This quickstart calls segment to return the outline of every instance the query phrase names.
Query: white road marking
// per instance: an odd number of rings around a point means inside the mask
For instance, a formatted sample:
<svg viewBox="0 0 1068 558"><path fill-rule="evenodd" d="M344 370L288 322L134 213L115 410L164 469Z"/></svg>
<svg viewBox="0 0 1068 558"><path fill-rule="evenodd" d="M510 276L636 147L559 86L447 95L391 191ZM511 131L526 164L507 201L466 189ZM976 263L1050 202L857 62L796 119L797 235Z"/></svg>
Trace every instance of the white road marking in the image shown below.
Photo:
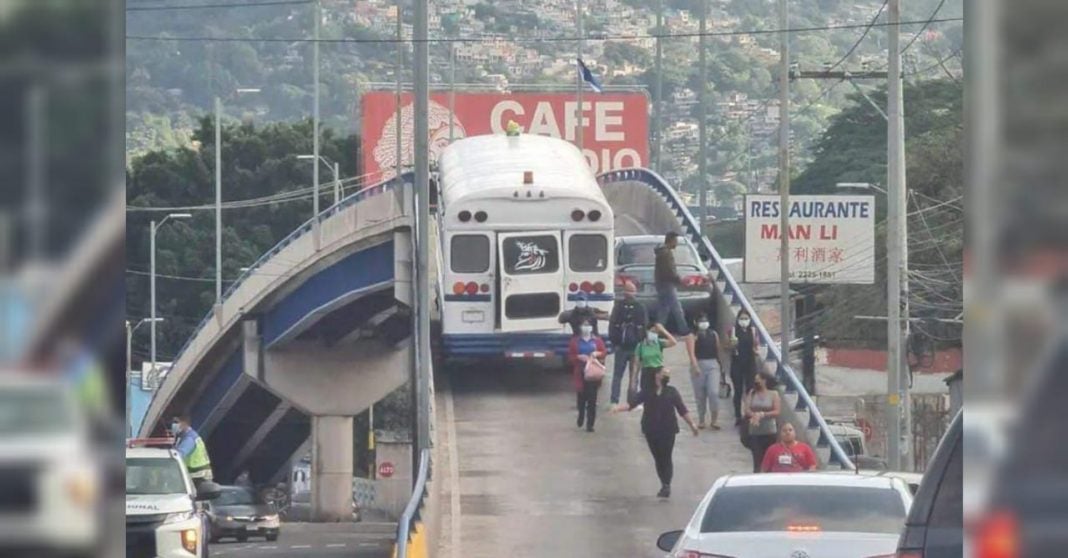
<svg viewBox="0 0 1068 558"><path fill-rule="evenodd" d="M308 549L312 547L312 545L293 545L289 547L292 549Z"/></svg>
<svg viewBox="0 0 1068 558"><path fill-rule="evenodd" d="M333 543L335 544L330 544L324 545L328 548L342 548L347 546L347 544L343 543Z"/></svg>
<svg viewBox="0 0 1068 558"><path fill-rule="evenodd" d="M274 550L278 548L277 546L270 546L264 545L266 546L261 546L257 547L258 549L265 550Z"/></svg>
<svg viewBox="0 0 1068 558"><path fill-rule="evenodd" d="M446 427L449 443L450 509L450 557L455 558L463 555L460 551L461 538L460 533L461 526L460 483L458 468L458 453L454 411L454 404L451 386L446 389L445 405Z"/></svg>

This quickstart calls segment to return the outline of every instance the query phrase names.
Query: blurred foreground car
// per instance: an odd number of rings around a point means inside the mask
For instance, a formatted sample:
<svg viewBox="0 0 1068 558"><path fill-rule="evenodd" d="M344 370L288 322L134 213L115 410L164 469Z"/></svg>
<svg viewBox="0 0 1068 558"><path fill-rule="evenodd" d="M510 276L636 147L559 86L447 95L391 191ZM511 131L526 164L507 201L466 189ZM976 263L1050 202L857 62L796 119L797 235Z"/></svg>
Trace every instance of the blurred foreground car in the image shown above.
<svg viewBox="0 0 1068 558"><path fill-rule="evenodd" d="M906 528L901 537L897 557L902 558L958 558L963 556L963 510L962 501L963 479L963 445L962 441L963 413L959 411L941 441L927 468L906 522ZM985 557L1010 556L981 554Z"/></svg>
<svg viewBox="0 0 1068 558"><path fill-rule="evenodd" d="M90 437L87 422L68 385L58 380L0 372L0 556L13 551L55 551L67 554L93 556L101 537L101 477L97 461L89 445Z"/></svg>
<svg viewBox="0 0 1068 558"><path fill-rule="evenodd" d="M634 283L638 290L637 299L644 304L650 313L650 318L654 318L657 305L657 296L654 277L655 265L655 249L663 243L663 236L646 235L616 237L615 250L616 271L615 280L615 290L622 297L622 285L628 281ZM708 268L702 261L697 250L686 237L679 236L677 246L673 251L678 275L682 278L682 285L678 287L678 297L688 320L693 321L698 314L713 311L713 292Z"/></svg>
<svg viewBox="0 0 1068 558"><path fill-rule="evenodd" d="M211 537L212 542L228 537L236 538L240 542L246 542L250 536L261 536L272 542L278 540L280 524L278 512L272 504L257 501L251 489L237 486L223 486L218 498L210 504L209 515L211 522Z"/></svg>
<svg viewBox="0 0 1068 558"><path fill-rule="evenodd" d="M196 489L179 454L175 450L162 447L128 447L126 451L126 558L204 558L208 557L208 542L206 538L208 519L197 503L214 499L219 495L219 485L207 481ZM166 441L136 440L129 442L128 446L149 445L166 445Z"/></svg>
<svg viewBox="0 0 1068 558"><path fill-rule="evenodd" d="M663 533L657 541L658 548L670 552L669 558L881 558L893 556L911 501L910 492L902 481L896 478L822 473L770 473L766 474L727 476L718 479L700 504L685 530Z"/></svg>

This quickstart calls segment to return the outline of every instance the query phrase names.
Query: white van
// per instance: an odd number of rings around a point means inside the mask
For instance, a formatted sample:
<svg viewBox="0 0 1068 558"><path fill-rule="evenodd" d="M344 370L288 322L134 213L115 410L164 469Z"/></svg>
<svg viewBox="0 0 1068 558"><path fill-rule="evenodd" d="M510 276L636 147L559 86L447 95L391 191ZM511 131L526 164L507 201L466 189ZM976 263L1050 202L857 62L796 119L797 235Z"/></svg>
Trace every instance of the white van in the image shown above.
<svg viewBox="0 0 1068 558"><path fill-rule="evenodd" d="M446 356L534 358L565 354L571 330L557 322L560 313L573 307L582 291L592 307L610 312L613 302L613 213L581 152L568 141L535 135L485 135L458 140L445 149L440 157L439 238L439 285L443 330L442 345Z"/></svg>
<svg viewBox="0 0 1068 558"><path fill-rule="evenodd" d="M129 440L126 451L126 558L206 558L208 554L207 518L197 502L213 499L219 495L220 487L212 482L203 482L198 493L178 452L168 447L169 439ZM156 445L165 447L138 447L147 445Z"/></svg>

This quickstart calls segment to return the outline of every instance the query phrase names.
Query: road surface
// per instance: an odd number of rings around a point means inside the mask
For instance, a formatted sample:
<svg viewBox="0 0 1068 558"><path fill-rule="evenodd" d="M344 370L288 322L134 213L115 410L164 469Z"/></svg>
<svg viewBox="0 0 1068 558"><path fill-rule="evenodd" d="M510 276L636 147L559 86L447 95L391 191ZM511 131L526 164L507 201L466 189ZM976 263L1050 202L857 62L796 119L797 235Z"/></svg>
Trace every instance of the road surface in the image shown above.
<svg viewBox="0 0 1068 558"><path fill-rule="evenodd" d="M395 529L393 525L341 524L318 525L303 523L284 524L279 538L276 542L267 542L262 539L255 539L241 544L228 539L212 544L210 550L211 557L236 558L270 556L278 558L289 557L314 558L385 558L391 555Z"/></svg>
<svg viewBox="0 0 1068 558"><path fill-rule="evenodd" d="M569 376L560 371L511 365L507 369L497 366L470 366L450 368L448 389L439 388L439 410L446 422L451 414L454 422L443 429L444 456L456 455L455 469L446 457L445 469L460 487L456 493L447 481L442 496L444 558L623 556L656 556L655 540L662 531L682 528L713 481L724 473L751 472L751 456L738 442L729 401L720 400L720 424L728 427L718 432L705 430L695 439L684 426L676 442L673 493L668 501L655 497L660 487L646 443L640 432L640 411L615 415L608 414L609 378L601 388L595 434L576 428L575 396ZM667 363L674 370L672 382L695 413L683 346L668 350Z"/></svg>

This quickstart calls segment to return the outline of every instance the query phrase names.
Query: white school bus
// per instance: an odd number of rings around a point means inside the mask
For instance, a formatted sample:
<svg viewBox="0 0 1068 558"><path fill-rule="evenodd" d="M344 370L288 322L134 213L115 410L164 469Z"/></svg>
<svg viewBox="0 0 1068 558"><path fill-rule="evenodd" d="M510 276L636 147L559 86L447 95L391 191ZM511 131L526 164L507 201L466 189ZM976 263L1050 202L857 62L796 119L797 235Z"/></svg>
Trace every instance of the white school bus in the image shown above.
<svg viewBox="0 0 1068 558"><path fill-rule="evenodd" d="M580 292L585 293L590 306L610 312L613 301L613 213L579 150L567 141L535 135L485 135L458 140L443 151L439 165L440 192L438 214L440 247L439 274L442 326L442 348L446 357L540 358L565 354L571 330L557 321L560 313L574 306Z"/></svg>

